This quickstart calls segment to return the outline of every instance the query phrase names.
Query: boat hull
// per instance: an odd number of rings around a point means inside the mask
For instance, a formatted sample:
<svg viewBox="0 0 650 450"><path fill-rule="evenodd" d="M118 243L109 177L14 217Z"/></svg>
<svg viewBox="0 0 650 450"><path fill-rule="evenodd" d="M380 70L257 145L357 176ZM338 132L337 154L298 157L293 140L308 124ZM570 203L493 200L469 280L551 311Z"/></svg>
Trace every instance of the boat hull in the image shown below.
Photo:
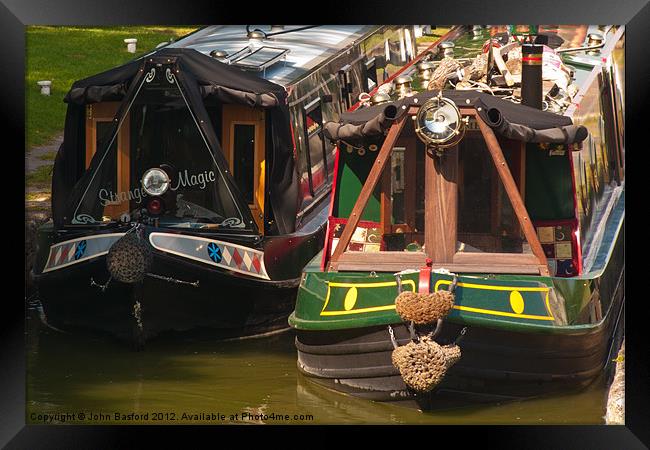
<svg viewBox="0 0 650 450"><path fill-rule="evenodd" d="M587 386L603 374L612 358L612 350L622 338L622 310L597 327L573 334L534 334L469 326L459 343L462 353L461 359L449 370L440 385L428 393L417 393L407 387L391 360L393 348L387 325L335 331L297 331L296 342L299 370L310 380L327 388L369 400L396 403L404 406L427 410L463 406L474 403L497 402L528 398L556 392L573 391ZM451 343L459 337L464 325L446 322L436 340L441 344ZM403 323L392 325L398 345L404 345L410 341L409 331Z"/></svg>
<svg viewBox="0 0 650 450"><path fill-rule="evenodd" d="M39 295L49 325L59 329L83 328L108 332L122 339L131 339L137 324L134 312L134 305L137 300L141 306L141 318L143 337L150 338L166 331L205 331L218 338L225 338L254 335L287 328L286 320L294 305L297 280L286 280L281 283L266 281L251 280L165 256L155 256L151 272L190 282L198 282L198 287L148 277L139 285L127 284L112 280L104 291L99 287L91 285L91 279L98 284L106 283L109 276L106 268L105 257L100 257L86 264L39 276L37 280Z"/></svg>
<svg viewBox="0 0 650 450"><path fill-rule="evenodd" d="M141 341L167 332L180 332L220 339L254 336L288 328L287 319L293 309L302 268L323 245L325 218L318 210L295 234L266 237L254 247L245 246L241 241L235 243L180 231L148 227L143 236L151 244L152 264L142 282L131 284L121 283L113 279L107 284L110 277L106 263L106 252L127 230L59 237L50 224L42 227L39 232L39 253L32 275L49 325L61 330L86 329L107 332L121 339ZM209 253L215 244L220 248L219 259ZM137 301L140 310L138 315L134 309Z"/></svg>

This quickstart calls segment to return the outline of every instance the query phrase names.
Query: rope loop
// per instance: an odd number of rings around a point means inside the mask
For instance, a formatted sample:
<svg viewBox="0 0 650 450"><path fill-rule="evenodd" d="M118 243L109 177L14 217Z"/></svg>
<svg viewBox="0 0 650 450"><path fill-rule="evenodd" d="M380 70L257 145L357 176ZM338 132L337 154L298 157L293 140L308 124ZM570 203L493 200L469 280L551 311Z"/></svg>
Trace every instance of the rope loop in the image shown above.
<svg viewBox="0 0 650 450"><path fill-rule="evenodd" d="M394 331L390 324L386 327L388 327L388 330L392 345L393 345L394 349L397 349L399 346L396 340L394 335Z"/></svg>

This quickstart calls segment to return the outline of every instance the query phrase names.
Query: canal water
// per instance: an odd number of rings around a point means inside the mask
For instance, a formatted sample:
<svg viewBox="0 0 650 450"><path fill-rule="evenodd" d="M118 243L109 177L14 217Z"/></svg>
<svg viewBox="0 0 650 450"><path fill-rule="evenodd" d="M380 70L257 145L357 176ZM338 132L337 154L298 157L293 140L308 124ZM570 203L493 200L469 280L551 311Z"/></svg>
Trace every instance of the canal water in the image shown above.
<svg viewBox="0 0 650 450"><path fill-rule="evenodd" d="M28 319L27 370L27 423L124 424L223 424L227 423L270 424L604 424L607 391L604 380L600 379L581 392L530 400L426 412L354 398L316 386L297 371L293 331L265 337L226 342L212 342L208 339L193 340L182 336L155 339L147 343L145 351L136 352L127 344L108 337L85 333L61 333L36 325L37 319Z"/></svg>

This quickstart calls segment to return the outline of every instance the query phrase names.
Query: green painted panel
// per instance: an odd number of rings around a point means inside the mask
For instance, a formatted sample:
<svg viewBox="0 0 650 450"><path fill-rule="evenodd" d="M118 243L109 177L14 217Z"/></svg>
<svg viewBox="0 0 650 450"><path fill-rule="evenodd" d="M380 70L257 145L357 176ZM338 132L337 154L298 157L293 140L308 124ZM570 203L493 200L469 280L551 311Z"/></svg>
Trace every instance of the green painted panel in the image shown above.
<svg viewBox="0 0 650 450"><path fill-rule="evenodd" d="M325 329L352 328L377 324L394 323L401 320L395 311L394 302L398 292L394 275L384 273L373 275L365 273L307 272L300 287L295 312L290 321L294 327L308 329ZM550 279L541 276L534 279L487 279L483 277L461 276L458 281L454 308L448 317L449 321L474 324L483 322L506 327L514 326L555 327L563 323L563 314L558 314L557 303ZM453 276L433 273L432 284L436 290L447 289ZM418 283L418 273L402 275L402 290L416 291Z"/></svg>
<svg viewBox="0 0 650 450"><path fill-rule="evenodd" d="M526 174L525 203L532 220L551 220L568 219L574 217L573 191L571 170L569 158L566 154L562 156L549 156L549 150L542 150L538 144L527 144L526 151Z"/></svg>
<svg viewBox="0 0 650 450"><path fill-rule="evenodd" d="M359 195L362 187L376 158L377 152L366 151L364 155L359 155L355 149L352 153L348 153L343 144L340 151L337 179L336 195L333 214L337 217L344 218L348 218ZM380 199L378 190L377 188L370 198L362 215L361 220L365 220L377 222L380 220Z"/></svg>

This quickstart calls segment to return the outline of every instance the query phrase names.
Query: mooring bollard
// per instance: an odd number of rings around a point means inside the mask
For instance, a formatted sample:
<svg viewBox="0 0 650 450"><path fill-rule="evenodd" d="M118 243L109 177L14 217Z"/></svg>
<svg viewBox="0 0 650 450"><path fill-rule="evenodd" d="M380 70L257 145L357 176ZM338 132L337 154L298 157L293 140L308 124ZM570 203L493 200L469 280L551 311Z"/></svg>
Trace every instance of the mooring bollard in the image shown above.
<svg viewBox="0 0 650 450"><path fill-rule="evenodd" d="M127 45L127 51L131 53L136 53L136 49L137 39L133 38L127 38L129 39L124 39L124 41Z"/></svg>
<svg viewBox="0 0 650 450"><path fill-rule="evenodd" d="M37 83L41 88L41 94L49 96L51 91L51 87L52 81L48 80L41 80L43 81L38 81Z"/></svg>

